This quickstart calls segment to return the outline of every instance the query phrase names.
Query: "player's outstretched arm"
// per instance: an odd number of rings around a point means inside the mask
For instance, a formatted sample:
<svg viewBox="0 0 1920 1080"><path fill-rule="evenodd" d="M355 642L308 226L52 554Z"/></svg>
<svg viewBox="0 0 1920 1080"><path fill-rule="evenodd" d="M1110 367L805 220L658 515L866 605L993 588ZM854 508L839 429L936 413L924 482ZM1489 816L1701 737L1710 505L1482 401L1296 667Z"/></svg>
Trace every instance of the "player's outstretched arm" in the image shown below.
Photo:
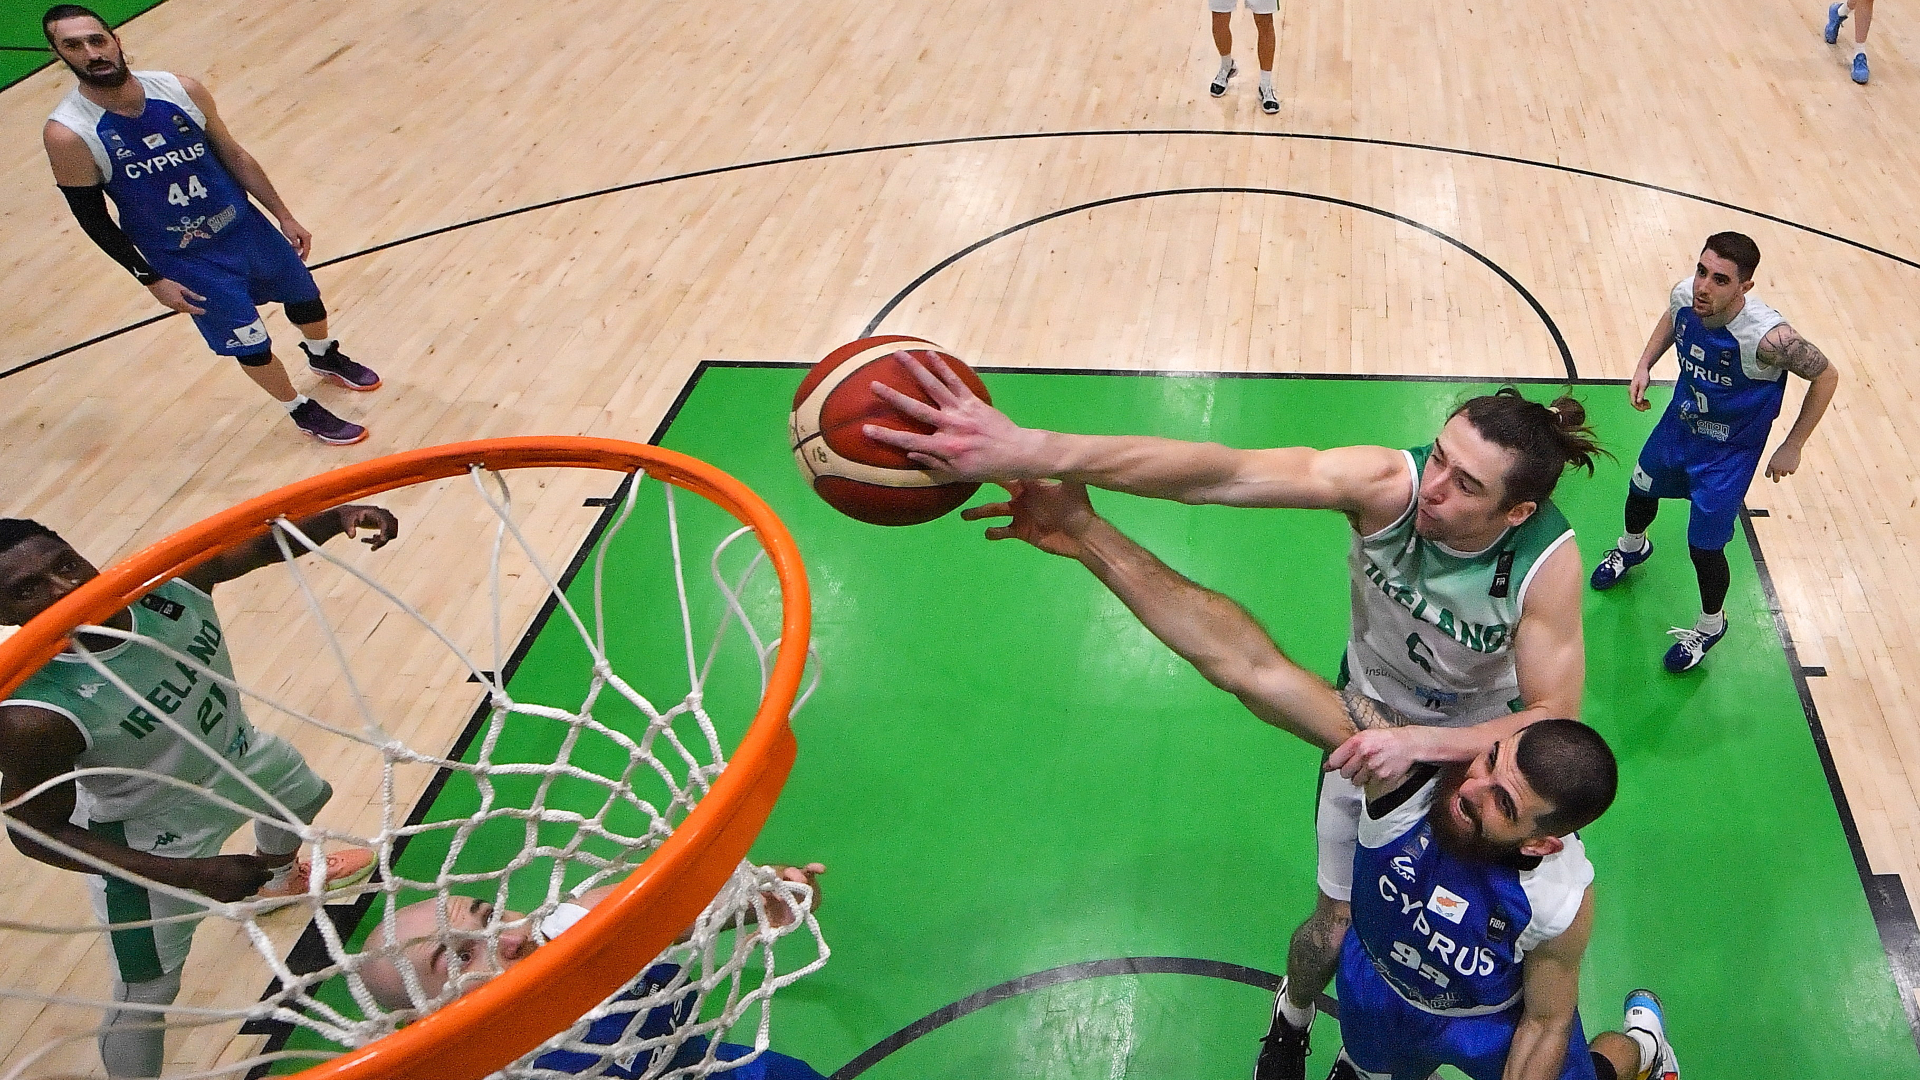
<svg viewBox="0 0 1920 1080"><path fill-rule="evenodd" d="M1523 612L1513 645L1523 711L1468 727L1404 726L1361 731L1331 754L1327 766L1362 785L1372 778L1401 775L1416 762L1469 762L1536 721L1552 717L1579 719L1585 678L1584 647L1580 614L1584 578L1577 545L1569 538L1541 563L1527 586Z"/></svg>
<svg viewBox="0 0 1920 1080"><path fill-rule="evenodd" d="M282 232L302 259L307 258L311 245L311 235L293 216L260 164L233 136L218 113L213 97L204 85L182 75L181 84L206 118L205 128L216 156L248 193L273 215Z"/></svg>
<svg viewBox="0 0 1920 1080"><path fill-rule="evenodd" d="M1256 716L1321 748L1333 749L1355 731L1340 697L1324 681L1289 660L1255 619L1237 603L1180 575L1093 511L1083 483L1018 480L1007 485L1011 498L1006 502L975 507L962 512L966 520L1011 516L1012 523L988 528L988 539L1018 538L1050 553L1078 560L1096 575L1151 631L1212 683L1236 696Z"/></svg>
<svg viewBox="0 0 1920 1080"><path fill-rule="evenodd" d="M273 872L255 854L193 859L165 858L111 842L72 822L77 789L73 779L60 780L74 770L87 745L73 722L55 712L27 705L0 706L0 806L4 806L8 835L16 849L28 857L61 869L92 874L100 873L100 865L77 859L15 827L16 822L31 827L36 833L112 866L176 887L190 889L224 903L244 899L268 881Z"/></svg>
<svg viewBox="0 0 1920 1080"><path fill-rule="evenodd" d="M398 536L398 519L384 508L352 503L315 514L295 523L299 530L315 542L322 545L342 534L359 539L375 551ZM184 575L184 580L209 593L215 585L282 561L280 547L271 532L220 555ZM294 547L296 554L302 553L297 543ZM364 535L355 535L363 529Z"/></svg>
<svg viewBox="0 0 1920 1080"><path fill-rule="evenodd" d="M1651 407L1644 393L1650 382L1652 369L1659 359L1675 343L1675 330L1673 313L1669 311L1661 316L1654 328L1630 380L1629 389L1630 402L1636 410L1644 411Z"/></svg>
<svg viewBox="0 0 1920 1080"><path fill-rule="evenodd" d="M1197 504L1340 510L1357 517L1386 511L1388 522L1401 513L1412 496L1400 452L1381 447L1349 447L1323 451L1300 447L1250 450L1147 436L1090 436L1023 428L982 400L941 363L932 370L909 358L905 363L935 404L929 405L876 382L871 389L903 415L934 428L928 435L867 424L862 431L870 438L905 450L914 462L944 480L1000 481L1057 478L1130 494Z"/></svg>
<svg viewBox="0 0 1920 1080"><path fill-rule="evenodd" d="M1574 923L1564 932L1542 944L1523 958L1523 1014L1517 1026L1501 1080L1554 1080L1561 1076L1579 997L1579 970L1591 931L1593 916L1593 892L1589 885Z"/></svg>
<svg viewBox="0 0 1920 1080"><path fill-rule="evenodd" d="M1765 474L1774 482L1797 471L1805 444L1831 402L1839 381L1837 370L1823 353L1788 324L1782 322L1762 338L1757 350L1759 357L1769 364L1784 367L1810 382L1795 423L1768 463Z"/></svg>

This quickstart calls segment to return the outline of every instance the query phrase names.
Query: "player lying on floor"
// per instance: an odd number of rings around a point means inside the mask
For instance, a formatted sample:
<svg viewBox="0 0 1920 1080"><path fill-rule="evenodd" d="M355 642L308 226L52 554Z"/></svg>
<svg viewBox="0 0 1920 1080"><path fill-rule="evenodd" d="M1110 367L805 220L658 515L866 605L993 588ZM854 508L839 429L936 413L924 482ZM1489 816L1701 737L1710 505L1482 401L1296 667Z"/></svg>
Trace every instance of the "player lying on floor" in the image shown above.
<svg viewBox="0 0 1920 1080"><path fill-rule="evenodd" d="M411 966L424 1001L438 998L451 980L463 979L462 993L524 959L541 944L570 928L618 886L596 888L562 904L536 927L523 913L496 910L492 904L465 896L449 897L446 922L453 935L444 937L437 927L436 899L424 900L399 909L375 931L370 947L397 949L398 961ZM534 1067L555 1072L635 1079L697 1065L707 1055L709 1039L698 1035L681 1044L668 1062L647 1054L598 1070L606 1055L562 1049L546 1052ZM594 1022L579 1042L610 1047L633 1033L640 1038L659 1038L686 1022L695 997L688 995L673 1003L654 1007L636 1024L631 1010L614 1012ZM378 1004L392 1011L413 1006L403 973L392 955L369 956L357 970ZM800 1060L767 1050L752 1062L725 1072L737 1080L824 1080L819 1073ZM819 908L818 876L827 868L812 862L802 867L772 867L783 881L801 885L809 911ZM655 963L622 997L636 1000L661 991L680 972L677 964ZM768 886L761 894L770 927L787 927L800 916L780 886ZM753 1047L722 1042L712 1048L716 1061L735 1061L755 1053ZM497 934L497 946L489 949L486 942Z"/></svg>
<svg viewBox="0 0 1920 1080"><path fill-rule="evenodd" d="M1577 720L1538 720L1466 764L1419 765L1401 777L1361 776L1366 798L1354 861L1353 921L1343 942L1337 981L1343 1049L1332 1075L1339 1080L1421 1080L1446 1063L1477 1080L1595 1080L1677 1075L1656 998L1642 990L1628 997L1626 1033L1606 1032L1587 1045L1577 1012L1579 971L1593 921L1592 868L1575 831L1598 818L1614 799L1618 767L1603 738ZM1160 639L1260 718L1325 749L1335 749L1361 729L1403 723L1394 710L1351 689L1341 692L1291 661L1240 605L1179 575L1095 513L1082 484L1033 480L1009 485L1010 501L968 509L965 518L1012 517L987 531L988 539L1015 538L1085 565Z"/></svg>

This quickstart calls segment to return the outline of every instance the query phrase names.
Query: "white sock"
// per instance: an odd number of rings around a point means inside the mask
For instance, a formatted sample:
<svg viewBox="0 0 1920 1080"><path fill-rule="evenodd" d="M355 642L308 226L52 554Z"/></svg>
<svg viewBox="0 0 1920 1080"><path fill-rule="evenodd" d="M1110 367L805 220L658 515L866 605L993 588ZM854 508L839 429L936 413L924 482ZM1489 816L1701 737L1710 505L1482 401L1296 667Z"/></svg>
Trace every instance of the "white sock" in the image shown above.
<svg viewBox="0 0 1920 1080"><path fill-rule="evenodd" d="M1259 85L1262 89L1271 93L1273 89L1272 78L1272 72L1263 70L1260 75Z"/></svg>
<svg viewBox="0 0 1920 1080"><path fill-rule="evenodd" d="M1315 1011L1310 1007L1303 1009L1292 1004L1287 995L1287 982L1284 978L1277 999L1279 1013L1295 1028L1311 1028Z"/></svg>
<svg viewBox="0 0 1920 1080"><path fill-rule="evenodd" d="M1623 1033L1639 1047L1641 1065L1631 1077L1624 1080L1635 1080L1653 1067L1658 1050L1656 1042L1652 1034L1644 1029L1638 1029Z"/></svg>
<svg viewBox="0 0 1920 1080"><path fill-rule="evenodd" d="M1854 45L1854 55L1857 57L1863 57L1866 52L1866 47L1864 42L1856 42Z"/></svg>
<svg viewBox="0 0 1920 1080"><path fill-rule="evenodd" d="M290 415L309 400L307 396L297 394L293 400L281 403Z"/></svg>
<svg viewBox="0 0 1920 1080"><path fill-rule="evenodd" d="M1230 71L1234 62L1232 56L1222 56L1220 59L1219 76L1226 76Z"/></svg>
<svg viewBox="0 0 1920 1080"><path fill-rule="evenodd" d="M1697 621L1695 629L1708 634L1719 634L1727 627L1723 610L1709 615L1703 612Z"/></svg>
<svg viewBox="0 0 1920 1080"><path fill-rule="evenodd" d="M304 338L302 344L311 357L316 357L324 356L337 342L337 338L329 337L325 338Z"/></svg>
<svg viewBox="0 0 1920 1080"><path fill-rule="evenodd" d="M1637 553L1644 549L1647 542L1644 534L1623 533L1616 546L1621 550L1628 553Z"/></svg>

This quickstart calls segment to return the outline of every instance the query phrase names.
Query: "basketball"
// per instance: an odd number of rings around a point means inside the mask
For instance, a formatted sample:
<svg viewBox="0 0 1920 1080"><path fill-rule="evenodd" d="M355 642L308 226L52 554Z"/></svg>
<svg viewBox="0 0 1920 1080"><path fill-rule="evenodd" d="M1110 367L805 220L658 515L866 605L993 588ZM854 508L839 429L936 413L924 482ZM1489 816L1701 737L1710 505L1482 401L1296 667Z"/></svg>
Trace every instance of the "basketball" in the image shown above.
<svg viewBox="0 0 1920 1080"><path fill-rule="evenodd" d="M932 369L935 359L942 361L984 401L992 399L974 371L937 345L909 336L889 335L861 339L835 349L812 368L795 393L790 421L791 446L803 475L821 498L844 514L867 523L890 526L921 524L947 514L967 501L980 486L977 482L939 484L912 462L902 450L873 441L861 431L865 423L928 434L930 427L902 416L872 392L870 384L877 381L919 400L928 401L926 393L901 360L910 356Z"/></svg>

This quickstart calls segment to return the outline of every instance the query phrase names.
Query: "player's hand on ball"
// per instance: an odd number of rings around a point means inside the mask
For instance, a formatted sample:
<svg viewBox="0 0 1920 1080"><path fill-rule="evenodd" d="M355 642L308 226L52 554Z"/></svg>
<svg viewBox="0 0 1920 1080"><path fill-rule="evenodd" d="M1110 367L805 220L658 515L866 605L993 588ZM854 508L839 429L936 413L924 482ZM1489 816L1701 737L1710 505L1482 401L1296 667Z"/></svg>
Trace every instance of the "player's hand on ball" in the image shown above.
<svg viewBox="0 0 1920 1080"><path fill-rule="evenodd" d="M350 538L360 539L372 549L377 550L396 537L399 530L399 524L396 516L384 508L372 505L350 504L336 508L342 531ZM356 535L357 530L367 530L365 535Z"/></svg>
<svg viewBox="0 0 1920 1080"><path fill-rule="evenodd" d="M966 508L961 515L964 520L1011 517L1011 524L988 527L984 534L988 540L1019 539L1051 554L1078 559L1086 552L1081 537L1088 526L1097 519L1083 483L1047 480L1016 481L1001 484L1011 496L1007 501Z"/></svg>
<svg viewBox="0 0 1920 1080"><path fill-rule="evenodd" d="M1374 782L1392 782L1405 775L1421 757L1421 729L1417 727L1363 730L1350 737L1329 756L1327 767L1361 787Z"/></svg>
<svg viewBox="0 0 1920 1080"><path fill-rule="evenodd" d="M1799 467L1802 453L1799 447L1782 444L1769 460L1766 470L1767 477L1776 483L1782 478L1793 474Z"/></svg>
<svg viewBox="0 0 1920 1080"><path fill-rule="evenodd" d="M934 371L910 356L901 364L909 370L934 404L930 405L877 382L871 385L872 392L905 416L935 429L930 435L866 424L862 430L868 438L906 451L909 458L942 481L996 481L1027 478L1026 455L1040 434L1016 426L1006 415L980 398L943 363L936 363Z"/></svg>
<svg viewBox="0 0 1920 1080"><path fill-rule="evenodd" d="M170 279L164 278L148 286L150 293L164 306L174 311L194 315L205 314L205 309L196 305L194 301L204 301L205 297Z"/></svg>
<svg viewBox="0 0 1920 1080"><path fill-rule="evenodd" d="M188 880L179 883L216 901L235 902L250 897L271 879L274 872L257 855L236 854L206 858L181 860Z"/></svg>

